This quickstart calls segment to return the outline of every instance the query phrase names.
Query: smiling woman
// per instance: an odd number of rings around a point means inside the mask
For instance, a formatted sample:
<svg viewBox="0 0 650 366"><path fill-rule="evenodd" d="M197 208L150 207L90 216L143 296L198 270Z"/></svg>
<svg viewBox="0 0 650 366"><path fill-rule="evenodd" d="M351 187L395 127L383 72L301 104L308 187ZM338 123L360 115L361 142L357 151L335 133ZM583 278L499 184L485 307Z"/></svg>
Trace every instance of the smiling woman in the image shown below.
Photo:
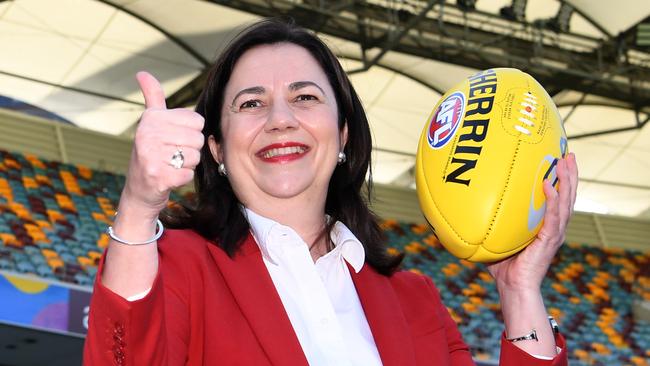
<svg viewBox="0 0 650 366"><path fill-rule="evenodd" d="M321 40L296 26L269 21L257 25L255 32L243 32L217 60L197 105L197 111L208 121L202 130L208 142L203 148L201 165L197 166L195 184L198 197L196 209L186 208L186 215L166 217L168 226L178 228L192 228L206 238L219 238L218 245L232 256L248 234L250 226L239 206L253 207L263 216L280 218L279 222L299 232L315 253L324 253L331 246L327 236L337 221L345 222L365 246L367 262L382 274L393 272L401 259L388 256L385 251L383 235L374 217L365 204L370 198L371 188L363 198L361 190L370 167L372 144L368 122L359 98L338 61ZM276 155L280 149L289 147L301 153ZM228 176L218 174L217 163L223 163ZM301 212L299 223L293 221L289 212ZM302 223L305 217L322 217L316 222ZM323 227L322 212L327 213L331 219ZM346 164L336 165L342 151Z"/></svg>
<svg viewBox="0 0 650 366"><path fill-rule="evenodd" d="M228 46L213 66L195 112L181 109L166 110L164 95L158 81L146 72L136 75L147 104L138 128L128 174L114 226L110 228L111 241L99 269L92 300L84 360L89 365L473 365L471 356L430 278L397 270L401 258L389 256L376 218L366 206L370 196L361 193L369 169L372 144L368 122L359 98L334 55L317 37L292 23L270 20L251 25ZM502 365L566 365L565 340L548 325L539 284L563 236L567 210L575 194L575 160L558 162L558 177L562 183L559 195L549 197L544 235L523 252L525 260L511 259L492 266L499 287L507 334L515 340L502 339ZM192 180L196 183L197 201L176 211L164 211L171 190Z"/></svg>
<svg viewBox="0 0 650 366"><path fill-rule="evenodd" d="M235 66L225 92L225 100L234 100L230 107L224 103L221 112L222 143L218 143L214 138L209 138L209 146L215 160L224 162L229 174L229 180L240 202L245 206L267 217L282 217L281 223L292 227L309 243L319 245L316 240L320 235L312 229L322 227L322 214L315 214L324 212L329 180L337 164L338 153L343 150L347 139L347 123L340 128L335 94L322 68L306 49L291 43L278 43L270 45L259 46L244 53ZM303 222L303 217L293 217L285 212L306 209L313 210L314 214L303 211L307 216L320 218L318 223Z"/></svg>

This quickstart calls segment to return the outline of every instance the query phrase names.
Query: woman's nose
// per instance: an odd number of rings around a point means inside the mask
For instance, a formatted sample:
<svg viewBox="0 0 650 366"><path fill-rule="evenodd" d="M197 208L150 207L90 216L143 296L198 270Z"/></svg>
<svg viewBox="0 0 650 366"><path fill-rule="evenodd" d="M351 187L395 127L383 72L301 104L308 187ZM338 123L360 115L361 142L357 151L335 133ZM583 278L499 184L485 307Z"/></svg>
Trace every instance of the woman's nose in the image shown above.
<svg viewBox="0 0 650 366"><path fill-rule="evenodd" d="M265 129L267 132L278 131L295 128L298 126L298 123L291 107L287 102L283 101L275 101L270 108L270 112L267 119Z"/></svg>

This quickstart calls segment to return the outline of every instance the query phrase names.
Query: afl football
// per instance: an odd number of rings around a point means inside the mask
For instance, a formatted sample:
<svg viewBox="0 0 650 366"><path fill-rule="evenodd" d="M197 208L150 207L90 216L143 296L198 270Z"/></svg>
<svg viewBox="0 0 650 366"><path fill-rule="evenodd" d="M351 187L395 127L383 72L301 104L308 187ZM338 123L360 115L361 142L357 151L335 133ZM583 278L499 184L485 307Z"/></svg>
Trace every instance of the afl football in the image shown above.
<svg viewBox="0 0 650 366"><path fill-rule="evenodd" d="M567 154L567 141L560 115L552 99L540 84L528 74L516 69L497 68L480 72L469 77L444 94L433 110L423 129L419 142L416 159L416 187L421 209L438 238L448 251L460 258L477 262L493 262L517 253L533 241L542 225L545 210L544 179L549 179L557 190L558 186L556 171L557 160Z"/></svg>

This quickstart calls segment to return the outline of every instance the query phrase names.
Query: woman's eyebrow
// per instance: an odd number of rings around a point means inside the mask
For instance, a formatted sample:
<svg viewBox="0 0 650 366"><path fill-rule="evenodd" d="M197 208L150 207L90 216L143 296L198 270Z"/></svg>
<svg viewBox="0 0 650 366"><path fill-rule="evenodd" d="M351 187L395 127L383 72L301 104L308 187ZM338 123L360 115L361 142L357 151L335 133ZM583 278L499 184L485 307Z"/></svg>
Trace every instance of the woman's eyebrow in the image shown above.
<svg viewBox="0 0 650 366"><path fill-rule="evenodd" d="M314 82L310 81L296 81L298 82L294 82L289 85L289 90L294 91L304 88L308 86L313 86L319 89L324 96L326 94L325 93L323 89L318 85Z"/></svg>
<svg viewBox="0 0 650 366"><path fill-rule="evenodd" d="M232 100L231 106L232 105L234 105L236 99L240 96L244 94L252 94L259 95L264 94L265 90L264 87L259 86L255 86L253 87L245 88L237 93Z"/></svg>

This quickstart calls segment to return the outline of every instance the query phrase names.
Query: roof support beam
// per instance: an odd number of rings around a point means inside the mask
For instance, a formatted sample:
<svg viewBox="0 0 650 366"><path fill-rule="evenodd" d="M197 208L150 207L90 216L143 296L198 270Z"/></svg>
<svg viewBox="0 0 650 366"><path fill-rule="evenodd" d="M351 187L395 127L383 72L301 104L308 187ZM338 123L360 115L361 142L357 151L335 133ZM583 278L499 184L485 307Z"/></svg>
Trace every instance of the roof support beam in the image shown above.
<svg viewBox="0 0 650 366"><path fill-rule="evenodd" d="M86 89L83 89L46 81L44 80L38 79L23 75L21 75L0 70L0 74L40 84L54 87L87 95L89 95L105 99L117 101L121 102L140 106L144 106L143 103L102 93Z"/></svg>
<svg viewBox="0 0 650 366"><path fill-rule="evenodd" d="M204 57L196 50L188 44L151 20L129 9L110 0L96 0L123 12L141 21L155 29L161 33L173 43L194 57L201 64L206 67L210 64L210 61Z"/></svg>
<svg viewBox="0 0 650 366"><path fill-rule="evenodd" d="M427 6L420 11L418 15L410 19L402 29L401 28L397 34L394 33L399 29L399 25L393 30L388 30L386 37L389 40L383 46L381 50L373 59L368 62L364 60L364 64L362 68L355 70L348 71L348 74L351 74L366 71L373 66L377 64L386 53L394 48L408 32L424 18L437 2L437 0L429 0Z"/></svg>
<svg viewBox="0 0 650 366"><path fill-rule="evenodd" d="M555 92L567 88L626 102L633 106L650 105L650 68L641 61L622 58L620 54L626 54L630 46L611 40L603 40L570 33L559 33L536 27L529 23L508 20L496 14L474 11L465 13L452 4L437 2L431 11L412 25L413 32L405 33L392 48L393 51L479 69L495 67L516 67L529 72L548 89ZM301 25L333 36L360 43L365 36L364 50L387 45L386 35L396 31L397 27L405 27L409 19L395 25L394 14L408 12L408 7L421 8L427 3L416 0L407 3L397 2L385 6L370 1L358 2L349 10L338 12L304 3L285 0L271 1L249 0L205 0L264 16L291 16Z"/></svg>

